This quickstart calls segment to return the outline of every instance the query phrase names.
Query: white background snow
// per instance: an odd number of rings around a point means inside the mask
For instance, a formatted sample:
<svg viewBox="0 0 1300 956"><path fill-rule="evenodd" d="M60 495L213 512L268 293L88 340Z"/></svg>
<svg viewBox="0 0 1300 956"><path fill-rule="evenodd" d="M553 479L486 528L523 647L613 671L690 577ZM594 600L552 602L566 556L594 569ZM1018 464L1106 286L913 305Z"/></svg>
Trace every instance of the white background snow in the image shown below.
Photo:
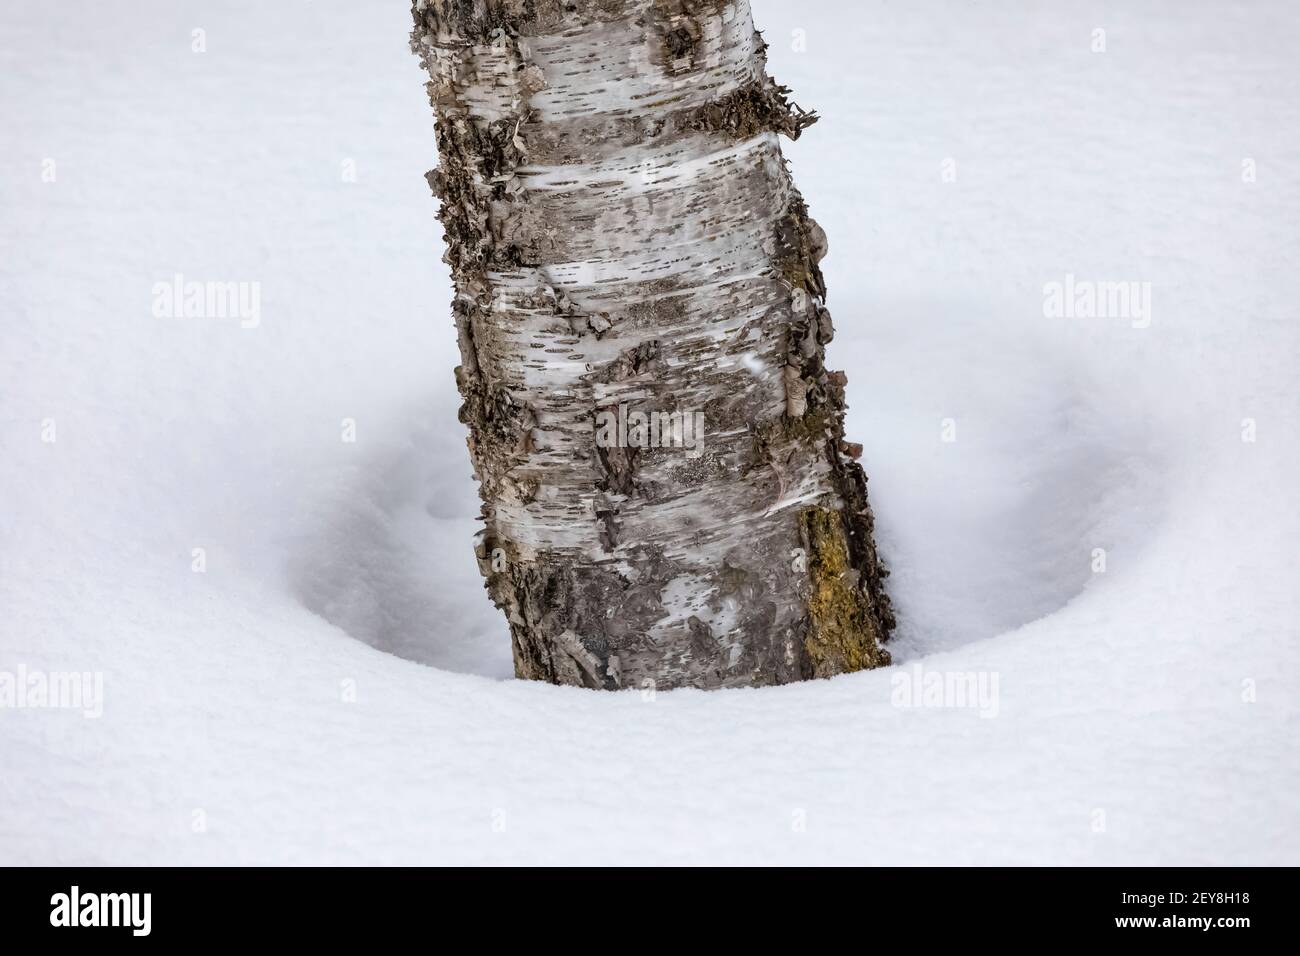
<svg viewBox="0 0 1300 956"><path fill-rule="evenodd" d="M798 183L830 238L831 365L849 372L850 437L861 441L900 623L894 669L763 691L598 694L511 680L508 631L483 591L470 549L477 507L451 373L456 361L440 229L423 174L437 159L422 74L407 48L406 2L106 0L93 8L5 3L0 26L0 671L103 671L105 712L0 708L0 863L1300 863L1298 403L1300 360L1300 5L1290 2L755 2L775 76L824 119L787 150ZM152 288L174 276L261 283L261 321L154 318ZM1151 282L1152 321L1044 317L1043 285L1066 278ZM998 675L999 712L893 706L893 679L916 666Z"/></svg>

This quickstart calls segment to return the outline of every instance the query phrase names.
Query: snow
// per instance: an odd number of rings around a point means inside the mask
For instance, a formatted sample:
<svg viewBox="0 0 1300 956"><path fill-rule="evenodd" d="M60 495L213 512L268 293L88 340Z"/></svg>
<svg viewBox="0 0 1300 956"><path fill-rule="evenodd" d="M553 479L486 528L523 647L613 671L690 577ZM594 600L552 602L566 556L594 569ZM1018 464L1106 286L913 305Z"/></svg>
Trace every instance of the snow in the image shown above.
<svg viewBox="0 0 1300 956"><path fill-rule="evenodd" d="M831 238L825 266L838 333L830 359L850 373L850 437L861 441L900 622L893 669L762 691L605 694L512 681L507 628L482 591L472 551L477 506L451 372L457 352L434 203L422 178L436 149L404 3L116 0L70 45L67 14L48 4L7 5L0 17L0 501L0 673L102 673L102 717L71 708L0 707L0 863L1300 863L1297 552L1300 178L1300 8L1294 4L845 2L755 3L775 76L824 119L786 152L813 213ZM151 290L180 272L189 282L259 282L260 319L155 317ZM1150 282L1150 325L1131 317L1046 318L1044 286L1076 280ZM997 706L956 706L957 675L972 675ZM950 691L925 704L926 674Z"/></svg>

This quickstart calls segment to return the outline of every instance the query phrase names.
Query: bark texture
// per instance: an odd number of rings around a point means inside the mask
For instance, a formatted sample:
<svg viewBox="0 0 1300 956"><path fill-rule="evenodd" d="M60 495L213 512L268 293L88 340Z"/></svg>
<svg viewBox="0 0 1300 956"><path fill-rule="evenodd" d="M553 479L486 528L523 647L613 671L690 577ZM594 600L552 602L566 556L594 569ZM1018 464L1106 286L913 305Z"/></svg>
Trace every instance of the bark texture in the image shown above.
<svg viewBox="0 0 1300 956"><path fill-rule="evenodd" d="M825 368L825 347L834 333L821 270L827 242L788 175L777 135L798 136L816 117L797 108L765 73L764 45L744 0L415 0L412 45L429 73L441 165L427 176L441 202L462 363L456 373L486 522L476 546L489 593L509 619L518 676L595 688L765 686L888 664L884 643L894 623L875 546L859 447L843 440L845 375ZM704 430L696 447L645 447L647 441L598 441L598 423L621 412L702 415Z"/></svg>

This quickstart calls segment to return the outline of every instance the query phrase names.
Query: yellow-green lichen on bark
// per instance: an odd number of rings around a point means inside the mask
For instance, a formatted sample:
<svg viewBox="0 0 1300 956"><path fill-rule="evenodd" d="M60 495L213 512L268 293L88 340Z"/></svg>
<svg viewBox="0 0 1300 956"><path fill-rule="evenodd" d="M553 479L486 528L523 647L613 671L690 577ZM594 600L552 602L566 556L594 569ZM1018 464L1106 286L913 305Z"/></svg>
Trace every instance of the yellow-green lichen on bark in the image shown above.
<svg viewBox="0 0 1300 956"><path fill-rule="evenodd" d="M834 509L812 508L803 515L803 528L808 545L808 569L811 587L808 630L803 641L815 677L829 677L841 673L886 666L892 661L884 647L879 615L872 608L870 594L861 587L859 574L852 566L847 538L841 513Z"/></svg>

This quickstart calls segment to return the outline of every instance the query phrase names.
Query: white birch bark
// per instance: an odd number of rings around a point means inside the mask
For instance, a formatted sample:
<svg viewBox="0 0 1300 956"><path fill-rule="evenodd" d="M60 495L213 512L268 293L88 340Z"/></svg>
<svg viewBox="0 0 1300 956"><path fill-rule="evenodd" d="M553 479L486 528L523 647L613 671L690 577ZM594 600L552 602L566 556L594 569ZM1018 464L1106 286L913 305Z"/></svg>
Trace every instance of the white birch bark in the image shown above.
<svg viewBox="0 0 1300 956"><path fill-rule="evenodd" d="M796 136L811 122L765 74L764 46L743 0L415 0L412 45L431 75L429 91L437 122L441 167L429 174L446 228L462 364L457 373L485 522L477 548L489 592L508 617L520 677L600 688L762 686L887 664L883 643L894 623L874 545L859 448L843 441L844 376L823 365L832 327L819 265L826 242L786 172L777 134ZM672 415L688 428L702 414L703 433L692 447L646 447L642 432L601 428L640 414Z"/></svg>

